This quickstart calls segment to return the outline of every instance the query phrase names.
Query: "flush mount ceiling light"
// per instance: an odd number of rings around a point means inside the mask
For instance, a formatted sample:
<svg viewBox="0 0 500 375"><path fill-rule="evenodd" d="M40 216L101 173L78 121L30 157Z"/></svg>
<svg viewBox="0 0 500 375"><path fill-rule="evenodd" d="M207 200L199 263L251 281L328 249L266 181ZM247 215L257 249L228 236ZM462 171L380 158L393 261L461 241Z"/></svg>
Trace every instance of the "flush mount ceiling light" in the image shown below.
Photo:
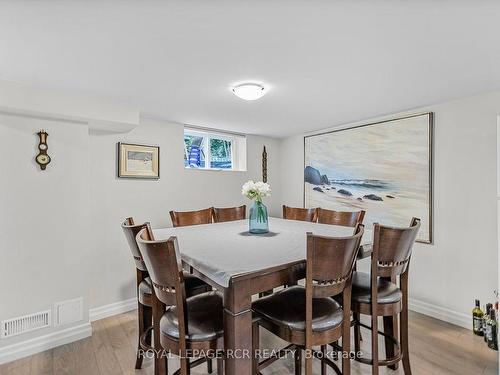
<svg viewBox="0 0 500 375"><path fill-rule="evenodd" d="M238 97L244 100L252 101L260 98L266 94L266 90L264 86L254 83L245 83L236 86L232 89L233 93Z"/></svg>

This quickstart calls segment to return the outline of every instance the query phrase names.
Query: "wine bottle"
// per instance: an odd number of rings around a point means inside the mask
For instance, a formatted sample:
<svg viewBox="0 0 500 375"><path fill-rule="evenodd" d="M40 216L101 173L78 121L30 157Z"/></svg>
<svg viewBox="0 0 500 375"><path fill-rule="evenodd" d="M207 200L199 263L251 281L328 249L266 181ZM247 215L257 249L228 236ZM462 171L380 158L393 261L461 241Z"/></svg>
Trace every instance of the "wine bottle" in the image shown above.
<svg viewBox="0 0 500 375"><path fill-rule="evenodd" d="M488 347L494 350L498 350L498 324L497 324L495 311L492 309L490 312L490 317L487 323L486 329L487 341Z"/></svg>
<svg viewBox="0 0 500 375"><path fill-rule="evenodd" d="M485 334L484 333L482 327L482 323L484 316L484 314L480 307L480 301L476 299L475 302L475 307L472 311L473 321L473 330L474 334L481 336Z"/></svg>
<svg viewBox="0 0 500 375"><path fill-rule="evenodd" d="M486 312L483 319L483 323L482 327L484 335L484 340L487 344L488 340L488 335L486 334L488 321L490 320L491 312L493 309L493 305L490 303L489 302L486 306Z"/></svg>

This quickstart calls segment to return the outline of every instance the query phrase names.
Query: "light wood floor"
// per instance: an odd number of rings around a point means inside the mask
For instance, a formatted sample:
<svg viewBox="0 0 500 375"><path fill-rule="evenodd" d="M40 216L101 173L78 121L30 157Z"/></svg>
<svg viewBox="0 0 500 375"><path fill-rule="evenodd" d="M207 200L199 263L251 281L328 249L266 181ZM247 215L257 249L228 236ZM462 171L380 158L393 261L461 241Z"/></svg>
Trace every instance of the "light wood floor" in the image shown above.
<svg viewBox="0 0 500 375"><path fill-rule="evenodd" d="M94 331L92 337L0 366L0 375L76 374L87 375L143 374L153 375L153 361L145 359L142 370L134 370L136 342L136 311L127 313L92 323ZM498 374L498 353L486 347L481 337L474 336L470 331L415 313L410 313L410 342L411 362L413 374L480 375ZM264 374L293 374L292 360L282 359L263 371ZM283 344L273 336L261 331L261 348L278 348ZM351 366L353 374L371 374L370 367L356 362ZM370 346L369 335L366 330L363 336L362 349L368 353ZM380 374L403 374L402 367L396 371L381 368ZM193 370L194 375L206 373L206 366L202 365ZM178 368L177 361L173 359L169 365L169 373ZM383 343L379 342L381 346L383 353ZM316 367L315 373L320 373ZM331 369L328 374L334 374Z"/></svg>

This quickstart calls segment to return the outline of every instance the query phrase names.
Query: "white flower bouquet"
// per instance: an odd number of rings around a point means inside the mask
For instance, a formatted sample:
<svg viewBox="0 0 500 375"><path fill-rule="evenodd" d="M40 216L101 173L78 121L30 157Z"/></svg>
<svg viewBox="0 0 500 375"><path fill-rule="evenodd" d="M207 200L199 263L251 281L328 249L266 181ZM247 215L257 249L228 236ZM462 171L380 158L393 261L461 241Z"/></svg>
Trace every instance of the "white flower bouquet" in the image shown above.
<svg viewBox="0 0 500 375"><path fill-rule="evenodd" d="M255 183L253 180L248 180L242 187L242 195L243 195L252 200L256 200L258 202L262 202L263 198L271 195L271 189L269 184L260 181Z"/></svg>

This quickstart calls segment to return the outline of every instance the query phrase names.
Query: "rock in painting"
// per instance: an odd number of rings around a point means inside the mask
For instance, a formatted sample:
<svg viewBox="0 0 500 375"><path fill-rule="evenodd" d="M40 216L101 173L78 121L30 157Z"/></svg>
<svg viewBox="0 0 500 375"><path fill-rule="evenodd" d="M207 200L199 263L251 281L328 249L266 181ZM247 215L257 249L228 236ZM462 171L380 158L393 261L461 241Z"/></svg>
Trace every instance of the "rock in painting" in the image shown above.
<svg viewBox="0 0 500 375"><path fill-rule="evenodd" d="M310 166L306 166L305 170L304 171L304 181L315 185L321 185L322 183L322 177L319 171L316 169Z"/></svg>
<svg viewBox="0 0 500 375"><path fill-rule="evenodd" d="M374 194L371 194L363 196L363 198L370 200L377 201L382 201L384 200L380 197Z"/></svg>
<svg viewBox="0 0 500 375"><path fill-rule="evenodd" d="M339 189L338 192L339 193L343 195L350 196L352 196L352 193L351 192L344 189Z"/></svg>
<svg viewBox="0 0 500 375"><path fill-rule="evenodd" d="M360 197L358 197L357 199L358 201L362 201L364 200Z"/></svg>
<svg viewBox="0 0 500 375"><path fill-rule="evenodd" d="M321 178L321 182L326 185L330 185L330 181L327 175L322 175Z"/></svg>
<svg viewBox="0 0 500 375"><path fill-rule="evenodd" d="M395 197L391 195L386 195L386 197L391 199L395 199Z"/></svg>
<svg viewBox="0 0 500 375"><path fill-rule="evenodd" d="M313 190L316 191L323 193L325 192L319 187L314 187Z"/></svg>

